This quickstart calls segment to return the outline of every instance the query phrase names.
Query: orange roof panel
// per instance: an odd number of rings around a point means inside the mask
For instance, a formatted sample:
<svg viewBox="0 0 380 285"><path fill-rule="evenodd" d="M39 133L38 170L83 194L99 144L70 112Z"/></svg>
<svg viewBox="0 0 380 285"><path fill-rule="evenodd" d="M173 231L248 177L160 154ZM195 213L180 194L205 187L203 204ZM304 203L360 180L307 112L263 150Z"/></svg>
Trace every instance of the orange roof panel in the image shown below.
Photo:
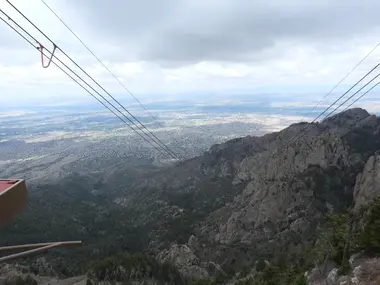
<svg viewBox="0 0 380 285"><path fill-rule="evenodd" d="M26 184L24 180L12 180L0 179L0 226L4 225L9 222L10 222L12 218L18 214L27 206L27 202L28 198Z"/></svg>
<svg viewBox="0 0 380 285"><path fill-rule="evenodd" d="M9 188L11 187L19 181L16 180L0 180L0 194L5 191Z"/></svg>

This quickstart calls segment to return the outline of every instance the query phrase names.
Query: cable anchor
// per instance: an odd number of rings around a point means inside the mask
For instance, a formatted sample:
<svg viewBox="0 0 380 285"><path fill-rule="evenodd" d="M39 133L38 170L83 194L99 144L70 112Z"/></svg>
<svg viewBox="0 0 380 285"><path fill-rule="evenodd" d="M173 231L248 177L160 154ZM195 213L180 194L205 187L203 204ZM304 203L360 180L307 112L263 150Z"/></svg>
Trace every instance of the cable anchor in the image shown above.
<svg viewBox="0 0 380 285"><path fill-rule="evenodd" d="M47 64L45 66L44 61L44 55L43 51L44 47L41 43L39 43L40 47L36 49L39 49L41 53L41 60L42 66L43 68L47 68L49 67L54 56L55 51L57 47L53 42L53 52L52 50L51 55Z"/></svg>

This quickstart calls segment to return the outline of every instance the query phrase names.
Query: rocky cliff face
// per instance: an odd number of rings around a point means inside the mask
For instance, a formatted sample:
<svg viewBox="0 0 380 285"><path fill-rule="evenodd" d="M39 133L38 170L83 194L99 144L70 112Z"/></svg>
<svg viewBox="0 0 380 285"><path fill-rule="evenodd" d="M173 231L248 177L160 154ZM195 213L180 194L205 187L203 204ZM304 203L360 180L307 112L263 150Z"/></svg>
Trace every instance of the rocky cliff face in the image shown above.
<svg viewBox="0 0 380 285"><path fill-rule="evenodd" d="M297 134L301 126L295 125L275 135L264 136L261 140L267 139L267 149L247 155L234 167L233 184L244 184L244 190L234 197L233 201L210 215L208 220L203 227L203 234L212 229L212 242L224 244L242 243L247 244L256 244L260 242L274 241L278 243L279 239L303 235L310 230L310 226L321 218L326 212L340 210L344 208L351 203L356 176L368 159L368 154L357 152L355 142L350 141L354 131L365 129L371 139L378 140L379 125L377 119L363 110L353 110L329 119L325 122L314 127L314 134L282 149L281 142ZM376 171L373 159L370 159L368 168L363 175L361 185L368 181L368 186L361 186L366 189L361 192L357 200L366 195L376 196L373 181L376 177L370 178L372 171ZM355 125L353 117L357 120ZM275 151L280 146L280 151Z"/></svg>
<svg viewBox="0 0 380 285"><path fill-rule="evenodd" d="M354 202L358 207L380 194L378 185L374 182L379 181L379 156L375 154L380 148L380 120L362 109L352 109L328 119L321 123L312 124L302 123L293 125L279 132L259 137L247 137L233 140L213 147L201 157L189 161L187 165L160 171L145 181L143 185L137 186L140 194L130 198L136 211L138 202L142 203L148 192L150 197L141 209L141 213L152 213L144 219L144 223L160 220L162 224L170 224L177 219L180 225L186 222L187 232L180 241L173 236L172 242L185 244L192 233L206 246L192 251L200 260L217 262L224 268L238 267L248 261L251 256L269 255L286 251L292 248L297 252L297 245L301 240L305 241L328 212L344 210ZM151 216L158 202L164 205L166 215ZM311 128L307 135L288 144L300 131ZM154 230L154 235L158 240L167 235ZM184 247L176 245L174 252L184 252ZM179 261L166 250L160 256L167 255ZM174 214L174 208L180 209L180 214ZM163 243L155 242L153 248L159 244L163 247ZM146 191L143 196L141 191Z"/></svg>
<svg viewBox="0 0 380 285"><path fill-rule="evenodd" d="M380 155L374 155L369 158L362 172L358 174L354 190L355 208L357 209L368 204L368 202L379 196L380 196Z"/></svg>

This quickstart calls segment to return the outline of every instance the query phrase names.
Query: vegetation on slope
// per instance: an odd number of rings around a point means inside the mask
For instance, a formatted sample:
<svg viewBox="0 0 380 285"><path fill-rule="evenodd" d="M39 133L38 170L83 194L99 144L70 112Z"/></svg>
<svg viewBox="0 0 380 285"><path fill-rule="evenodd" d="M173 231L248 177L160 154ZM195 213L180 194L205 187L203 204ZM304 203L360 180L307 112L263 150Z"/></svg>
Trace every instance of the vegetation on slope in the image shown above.
<svg viewBox="0 0 380 285"><path fill-rule="evenodd" d="M298 260L305 259L302 263L292 263L279 262L275 264L270 263L270 261L262 266L256 266L249 269L246 273L252 273L250 277L240 279L235 285L272 285L276 284L293 285L306 285L307 281L304 275L305 272L311 269L316 265L319 265L322 274L327 274L322 271L327 269L327 263L331 262L340 268L338 274L347 274L354 268L350 268L349 257L357 253L361 252L367 256L380 256L380 198L377 199L359 211L356 212L348 211L344 213L335 213L327 216L325 225L318 232L316 238L316 242L304 251L302 256L298 256ZM218 284L216 283L203 283L206 284Z"/></svg>
<svg viewBox="0 0 380 285"><path fill-rule="evenodd" d="M113 282L142 281L152 279L159 284L186 284L186 282L175 268L169 264L160 264L152 258L142 254L129 254L125 253L123 254L119 254L108 257L100 261L92 262L89 266L89 271L88 275L89 277L98 281L108 281Z"/></svg>

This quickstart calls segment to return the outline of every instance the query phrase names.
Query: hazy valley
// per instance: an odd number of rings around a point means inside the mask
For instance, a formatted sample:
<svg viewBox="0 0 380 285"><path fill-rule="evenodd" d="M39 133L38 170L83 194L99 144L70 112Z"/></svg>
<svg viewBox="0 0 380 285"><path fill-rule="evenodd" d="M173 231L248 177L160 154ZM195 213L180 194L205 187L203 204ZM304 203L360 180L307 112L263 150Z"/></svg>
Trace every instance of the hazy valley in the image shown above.
<svg viewBox="0 0 380 285"><path fill-rule="evenodd" d="M88 174L99 171L107 172L108 168L120 162L131 164L151 164L160 165L168 162L168 158L164 156L110 113L101 109L63 110L59 108L54 108L50 111L44 110L2 113L0 117L0 176L4 178L15 177L23 177L29 181L40 181L44 179L58 179L70 173L77 172L81 174ZM280 128L303 118L292 114L276 114L276 109L254 114L250 113L251 106L242 107L238 105L234 107L214 107L200 108L180 106L173 109L154 112L158 117L158 123L140 110L136 113L141 115L140 119L159 138L183 158L190 158L201 154L214 144L223 142L233 138L249 135L259 135Z"/></svg>

